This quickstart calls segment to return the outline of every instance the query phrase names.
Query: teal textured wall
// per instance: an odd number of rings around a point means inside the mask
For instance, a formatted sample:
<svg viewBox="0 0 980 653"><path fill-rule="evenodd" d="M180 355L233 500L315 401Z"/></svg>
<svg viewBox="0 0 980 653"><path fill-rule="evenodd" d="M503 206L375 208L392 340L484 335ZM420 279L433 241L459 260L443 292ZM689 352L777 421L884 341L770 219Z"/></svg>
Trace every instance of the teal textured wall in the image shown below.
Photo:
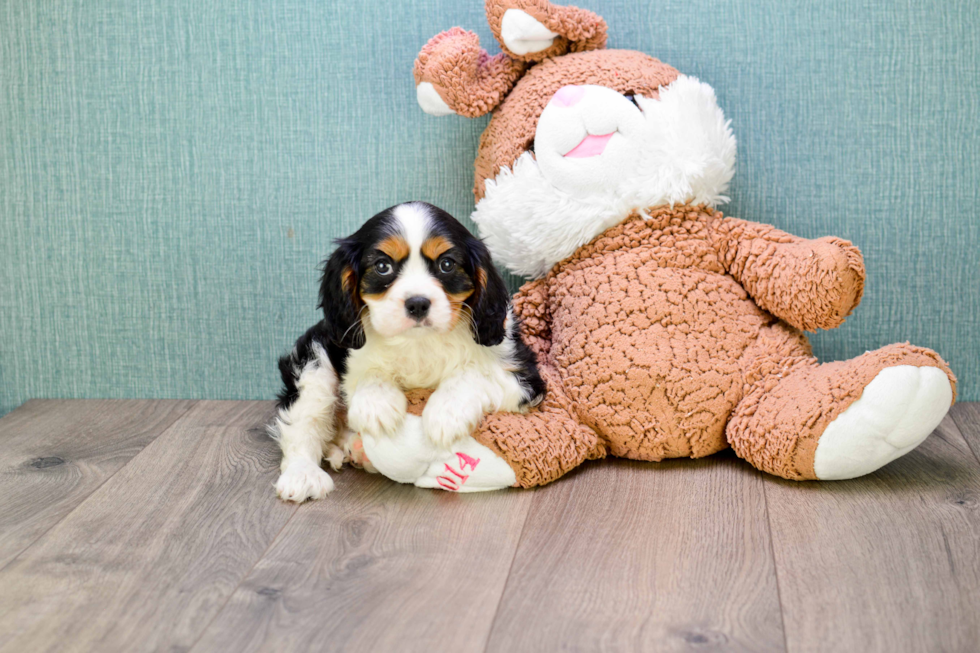
<svg viewBox="0 0 980 653"><path fill-rule="evenodd" d="M414 56L430 35L457 24L476 30L491 51L497 50L483 18L481 0L362 0L354 2L279 0L0 0L0 414L31 397L271 397L277 384L274 360L315 318L316 265L339 237L380 209L404 199L425 198L463 217L472 209L471 163L485 119L430 118L417 109L410 71ZM610 25L610 47L641 49L713 84L741 144L730 214L776 225L802 236L839 235L860 244L870 273L864 303L843 328L814 336L816 352L826 359L849 357L893 341L910 341L938 349L961 378L961 398L980 401L980 14L974 0L916 2L744 0L580 0L578 4L602 13Z"/></svg>

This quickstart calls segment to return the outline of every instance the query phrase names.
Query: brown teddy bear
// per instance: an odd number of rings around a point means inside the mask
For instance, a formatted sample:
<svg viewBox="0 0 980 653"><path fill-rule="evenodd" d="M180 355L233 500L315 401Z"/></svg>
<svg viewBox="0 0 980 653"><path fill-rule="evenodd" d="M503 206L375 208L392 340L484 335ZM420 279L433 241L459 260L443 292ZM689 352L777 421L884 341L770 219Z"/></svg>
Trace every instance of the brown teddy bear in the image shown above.
<svg viewBox="0 0 980 653"><path fill-rule="evenodd" d="M643 53L604 49L607 25L595 13L538 0L486 0L487 20L504 53L492 57L480 49L477 36L456 27L429 40L413 68L419 103L428 113L473 116L494 112L481 138L475 165L475 221L498 263L534 279L522 287L513 302L549 387L545 403L525 414L489 414L475 433L446 452L431 445L411 415L396 438L363 437L363 453L380 472L396 480L460 491L550 483L586 460L612 455L638 460L707 456L728 447L758 469L788 479L845 479L869 473L913 449L937 427L955 398L955 377L936 352L907 344L891 345L847 361L818 364L802 331L837 328L860 302L865 276L861 252L848 241L832 237L807 241L769 226L721 215L714 207L724 202L735 161L735 140L710 87Z"/></svg>

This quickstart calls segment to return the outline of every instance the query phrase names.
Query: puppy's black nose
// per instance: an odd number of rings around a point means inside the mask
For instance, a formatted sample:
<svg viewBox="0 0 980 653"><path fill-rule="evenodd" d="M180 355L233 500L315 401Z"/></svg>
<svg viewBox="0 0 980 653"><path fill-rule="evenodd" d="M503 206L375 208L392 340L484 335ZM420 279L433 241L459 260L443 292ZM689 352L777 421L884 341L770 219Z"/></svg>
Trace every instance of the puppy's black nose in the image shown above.
<svg viewBox="0 0 980 653"><path fill-rule="evenodd" d="M420 296L414 296L405 300L405 308L408 315L417 321L420 321L425 318L431 305L431 301L427 298Z"/></svg>

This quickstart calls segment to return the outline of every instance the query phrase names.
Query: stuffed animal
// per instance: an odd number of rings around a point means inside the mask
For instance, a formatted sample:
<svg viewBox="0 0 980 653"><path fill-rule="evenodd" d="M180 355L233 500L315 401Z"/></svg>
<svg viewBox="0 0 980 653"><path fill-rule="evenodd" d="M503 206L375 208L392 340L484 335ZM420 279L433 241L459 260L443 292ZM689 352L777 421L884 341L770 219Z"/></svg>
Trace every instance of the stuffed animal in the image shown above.
<svg viewBox="0 0 980 653"><path fill-rule="evenodd" d="M430 445L416 416L407 417L401 432L391 439L365 436L357 454L393 480L460 492L550 483L585 461L610 455L644 461L707 456L728 447L754 467L785 479L847 479L867 474L912 450L936 428L955 399L955 377L938 353L906 343L887 346L846 361L818 364L803 332L838 327L860 302L865 278L862 254L841 238L802 239L764 224L724 216L714 208L724 202L735 164L736 142L710 86L640 52L604 49L607 25L595 13L538 0L486 0L486 17L504 53L489 57L474 34L455 27L428 41L413 67L419 104L430 114L493 115L482 136L475 164L475 222L496 260L515 273L534 278L515 295L514 305L547 384L547 400L526 414L489 414L474 433L447 450ZM410 412L418 416L425 396L412 395Z"/></svg>

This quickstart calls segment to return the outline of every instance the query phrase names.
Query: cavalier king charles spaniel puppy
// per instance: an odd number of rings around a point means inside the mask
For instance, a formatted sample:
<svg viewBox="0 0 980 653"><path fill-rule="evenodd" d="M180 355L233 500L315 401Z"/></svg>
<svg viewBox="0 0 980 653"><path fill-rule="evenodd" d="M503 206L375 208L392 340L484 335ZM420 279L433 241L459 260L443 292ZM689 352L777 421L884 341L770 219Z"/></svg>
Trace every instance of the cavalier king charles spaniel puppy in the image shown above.
<svg viewBox="0 0 980 653"><path fill-rule="evenodd" d="M325 263L319 298L324 318L300 337L291 353L278 361L285 388L279 396L279 413L269 429L283 451L280 477L276 485L277 495L290 502L321 498L334 488L332 480L319 464L325 456L336 471L349 456L345 449L348 438L358 432L380 437L398 432L407 412L405 390L424 388L434 390L422 414L423 431L435 444L445 447L472 432L487 411L519 412L542 401L545 390L533 353L521 339L519 320L511 313L510 295L484 244L447 212L421 201L393 206L370 219L353 235L338 241L338 248ZM343 428L344 407L348 429Z"/></svg>

